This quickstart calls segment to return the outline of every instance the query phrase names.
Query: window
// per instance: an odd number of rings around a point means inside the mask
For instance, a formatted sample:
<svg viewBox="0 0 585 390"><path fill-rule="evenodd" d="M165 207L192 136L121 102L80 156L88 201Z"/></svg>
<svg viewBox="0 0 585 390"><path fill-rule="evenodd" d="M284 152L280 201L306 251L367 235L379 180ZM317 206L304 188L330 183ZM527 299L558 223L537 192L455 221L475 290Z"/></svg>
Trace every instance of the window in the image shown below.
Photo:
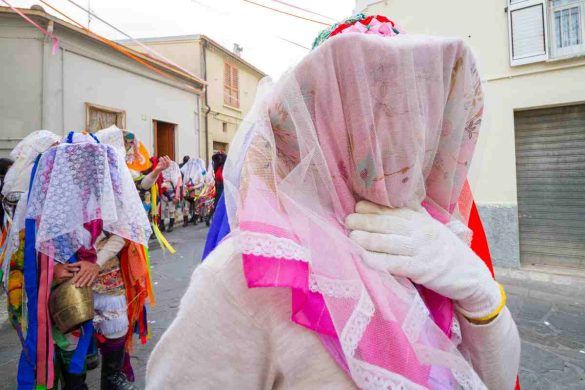
<svg viewBox="0 0 585 390"><path fill-rule="evenodd" d="M222 122L222 131L225 133L227 133L228 128L228 124L226 122Z"/></svg>
<svg viewBox="0 0 585 390"><path fill-rule="evenodd" d="M585 33L585 0L509 0L508 16L509 22L510 50L511 65L513 66L545 61L551 58L558 58L579 55L585 55L584 37Z"/></svg>
<svg viewBox="0 0 585 390"><path fill-rule="evenodd" d="M554 35L552 47L552 53L553 57L559 57L573 55L581 53L585 51L583 45L583 31L584 21L583 16L584 0L553 0L551 6L551 30Z"/></svg>
<svg viewBox="0 0 585 390"><path fill-rule="evenodd" d="M239 108L239 87L238 72L238 68L225 62L224 67L224 104L232 107Z"/></svg>
<svg viewBox="0 0 585 390"><path fill-rule="evenodd" d="M126 127L126 115L125 111L89 103L85 103L86 109L86 130L90 132L95 132L99 130L107 128L115 124L118 128L125 129Z"/></svg>
<svg viewBox="0 0 585 390"><path fill-rule="evenodd" d="M222 151L221 152L227 153L228 149L228 143L214 141L213 144L213 149L214 153Z"/></svg>

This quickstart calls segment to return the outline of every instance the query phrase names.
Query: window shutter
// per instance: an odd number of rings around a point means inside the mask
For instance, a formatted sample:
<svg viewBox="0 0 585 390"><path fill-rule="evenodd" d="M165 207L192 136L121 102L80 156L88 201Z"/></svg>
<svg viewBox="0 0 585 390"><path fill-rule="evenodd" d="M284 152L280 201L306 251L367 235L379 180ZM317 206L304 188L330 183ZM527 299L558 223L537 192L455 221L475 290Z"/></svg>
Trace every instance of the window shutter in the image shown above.
<svg viewBox="0 0 585 390"><path fill-rule="evenodd" d="M229 64L225 62L224 67L224 85L227 86L231 86L231 68Z"/></svg>
<svg viewBox="0 0 585 390"><path fill-rule="evenodd" d="M236 67L232 67L232 86L233 88L238 89L239 88L238 83L238 68Z"/></svg>
<svg viewBox="0 0 585 390"><path fill-rule="evenodd" d="M233 100L232 102L234 107L239 107L239 87L238 72L238 68L234 66L232 68L232 96Z"/></svg>
<svg viewBox="0 0 585 390"><path fill-rule="evenodd" d="M224 104L230 105L231 103L231 68L229 64L228 63L224 63Z"/></svg>
<svg viewBox="0 0 585 390"><path fill-rule="evenodd" d="M547 14L546 0L509 0L508 16L511 66L515 66L548 60Z"/></svg>

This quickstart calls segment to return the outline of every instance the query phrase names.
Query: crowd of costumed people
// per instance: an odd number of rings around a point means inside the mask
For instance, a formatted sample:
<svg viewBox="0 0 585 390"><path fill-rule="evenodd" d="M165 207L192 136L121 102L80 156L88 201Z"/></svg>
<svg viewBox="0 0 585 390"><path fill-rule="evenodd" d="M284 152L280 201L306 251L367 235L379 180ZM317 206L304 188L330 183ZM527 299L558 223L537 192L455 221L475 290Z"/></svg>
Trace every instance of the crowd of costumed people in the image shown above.
<svg viewBox="0 0 585 390"><path fill-rule="evenodd" d="M129 360L135 334L143 344L150 338L146 306L155 304L148 248L148 239L155 238L163 249L176 252L161 232L172 231L175 218L183 217L184 224L210 220L214 208L215 184L212 167L206 170L202 159L188 158L181 167L167 156L151 157L143 143L132 132L112 126L94 133L68 133L64 138L46 130L35 131L20 141L7 158L0 159L1 197L0 277L7 297L9 319L22 344L17 377L19 389L47 388L86 389L86 371L97 366L101 355L101 389L133 389L134 373Z"/></svg>

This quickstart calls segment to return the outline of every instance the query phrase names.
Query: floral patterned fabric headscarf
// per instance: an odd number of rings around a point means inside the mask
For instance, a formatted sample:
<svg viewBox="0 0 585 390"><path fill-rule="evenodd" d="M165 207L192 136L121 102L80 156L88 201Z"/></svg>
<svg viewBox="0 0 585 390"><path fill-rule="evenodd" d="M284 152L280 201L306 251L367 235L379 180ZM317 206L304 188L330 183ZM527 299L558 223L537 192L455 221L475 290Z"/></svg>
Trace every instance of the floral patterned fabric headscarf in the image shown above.
<svg viewBox="0 0 585 390"><path fill-rule="evenodd" d="M460 197L477 139L483 104L480 81L472 53L461 40L425 36L369 34L356 32L339 34L325 41L275 84L263 82L252 110L233 142L225 169L225 194L232 235L242 253L244 273L249 287L282 287L291 289L291 320L317 333L332 357L351 377L357 386L364 389L395 388L485 388L470 364L459 354L456 322L449 299L431 296L407 279L369 269L362 261L363 250L350 240L344 222L360 199L391 207L424 207L437 219L444 223L461 220L459 211Z"/></svg>

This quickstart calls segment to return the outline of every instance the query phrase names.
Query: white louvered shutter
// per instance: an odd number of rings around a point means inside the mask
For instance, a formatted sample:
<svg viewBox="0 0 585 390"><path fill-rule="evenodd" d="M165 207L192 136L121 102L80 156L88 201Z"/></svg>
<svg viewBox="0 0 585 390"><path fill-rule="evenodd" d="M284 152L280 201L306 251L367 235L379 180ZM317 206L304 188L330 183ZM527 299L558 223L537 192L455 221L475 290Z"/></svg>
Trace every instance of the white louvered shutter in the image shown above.
<svg viewBox="0 0 585 390"><path fill-rule="evenodd" d="M228 63L224 63L224 104L231 105L231 86L232 82L231 71L231 67Z"/></svg>
<svg viewBox="0 0 585 390"><path fill-rule="evenodd" d="M547 12L546 0L509 0L508 16L511 66L515 66L548 60Z"/></svg>
<svg viewBox="0 0 585 390"><path fill-rule="evenodd" d="M238 72L238 68L234 66L232 68L232 106L236 107L237 109L239 106L239 85Z"/></svg>

